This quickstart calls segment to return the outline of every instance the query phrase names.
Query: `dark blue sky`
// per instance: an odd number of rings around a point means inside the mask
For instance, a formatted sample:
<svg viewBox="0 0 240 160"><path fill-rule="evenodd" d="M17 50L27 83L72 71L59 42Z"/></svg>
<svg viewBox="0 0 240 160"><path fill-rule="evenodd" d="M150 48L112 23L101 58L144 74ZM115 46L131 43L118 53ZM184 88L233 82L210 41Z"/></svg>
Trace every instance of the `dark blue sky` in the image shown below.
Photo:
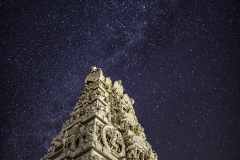
<svg viewBox="0 0 240 160"><path fill-rule="evenodd" d="M200 0L184 0L108 1L40 0L29 1L25 0L13 1L1 1L1 62L0 119L1 143L0 154L2 160L19 159L39 159L45 155L54 136L59 133L63 122L67 119L79 96L84 89L84 81L93 66L101 68L105 76L110 76L113 81L121 79L126 93L135 100L134 107L138 120L145 129L146 137L158 155L159 160L207 160L228 159L235 160L240 159L240 115L239 111L240 101L239 95L240 55L240 3L236 0Z"/></svg>

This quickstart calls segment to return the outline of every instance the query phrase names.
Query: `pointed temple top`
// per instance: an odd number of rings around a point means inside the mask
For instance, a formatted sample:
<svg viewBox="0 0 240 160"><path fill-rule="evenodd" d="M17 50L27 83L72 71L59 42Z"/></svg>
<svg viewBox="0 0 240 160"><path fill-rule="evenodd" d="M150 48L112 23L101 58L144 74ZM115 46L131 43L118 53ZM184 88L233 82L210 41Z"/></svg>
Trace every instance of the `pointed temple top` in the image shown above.
<svg viewBox="0 0 240 160"><path fill-rule="evenodd" d="M41 160L94 160L157 160L157 156L151 146L146 140L143 127L139 123L135 114L134 107L133 109L134 100L126 94L123 94L124 91L121 80L116 81L112 84L110 77L105 77L100 68L92 67L91 73L85 78L85 88L69 117L63 125L59 134L55 136L52 142L52 146L48 149L48 153Z"/></svg>
<svg viewBox="0 0 240 160"><path fill-rule="evenodd" d="M111 77L105 77L103 74L101 69L99 68L97 68L94 66L93 65L91 73L86 77L85 84L86 87L93 82L98 83L102 83L102 86L104 86L109 90L107 91L111 91L121 96L123 95L123 91L124 91L122 84L122 81L121 80L115 81L113 85L112 86L112 82L110 78Z"/></svg>

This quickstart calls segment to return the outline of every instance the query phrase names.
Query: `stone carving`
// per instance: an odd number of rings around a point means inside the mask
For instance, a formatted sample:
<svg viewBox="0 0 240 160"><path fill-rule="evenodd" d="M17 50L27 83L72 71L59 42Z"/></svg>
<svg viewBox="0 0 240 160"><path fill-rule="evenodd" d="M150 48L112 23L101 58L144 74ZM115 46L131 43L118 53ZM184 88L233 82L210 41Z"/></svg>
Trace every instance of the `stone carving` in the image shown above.
<svg viewBox="0 0 240 160"><path fill-rule="evenodd" d="M129 98L128 94L124 94L123 97L124 102L128 105L133 105L134 104L134 100L131 98Z"/></svg>
<svg viewBox="0 0 240 160"><path fill-rule="evenodd" d="M62 141L60 140L60 136L56 136L52 142L51 143L52 145L48 150L49 153L54 153L56 148L58 148L62 145Z"/></svg>
<svg viewBox="0 0 240 160"><path fill-rule="evenodd" d="M119 154L122 158L125 154L125 147L123 139L120 132L119 132L115 127L108 125L104 127L102 133L102 139L105 147L111 152L113 152Z"/></svg>
<svg viewBox="0 0 240 160"><path fill-rule="evenodd" d="M104 101L108 103L110 103L110 99L111 99L108 92L103 93L105 94L104 97Z"/></svg>
<svg viewBox="0 0 240 160"><path fill-rule="evenodd" d="M111 111L111 116L112 114L111 118L112 124L115 126L117 126L117 115L115 110L113 108Z"/></svg>
<svg viewBox="0 0 240 160"><path fill-rule="evenodd" d="M89 100L89 95L88 90L86 90L81 94L80 99L82 103L82 104L88 102Z"/></svg>
<svg viewBox="0 0 240 160"><path fill-rule="evenodd" d="M137 155L137 150L133 135L130 135L129 138L129 145L126 149L127 153L127 158L130 159L136 159Z"/></svg>
<svg viewBox="0 0 240 160"><path fill-rule="evenodd" d="M74 149L78 146L79 142L79 138L78 135L80 132L80 127L82 126L81 122L79 122L73 126L69 131L69 134L71 134L71 138L70 142L71 144L71 148Z"/></svg>
<svg viewBox="0 0 240 160"><path fill-rule="evenodd" d="M148 154L146 157L147 160L157 160L157 156L154 150L150 150L149 149Z"/></svg>
<svg viewBox="0 0 240 160"><path fill-rule="evenodd" d="M101 93L99 89L93 90L91 89L89 96L89 101L92 101L96 99L100 96Z"/></svg>
<svg viewBox="0 0 240 160"><path fill-rule="evenodd" d="M76 148L79 142L79 140L77 134L73 134L72 143L71 144L71 148L74 149Z"/></svg>
<svg viewBox="0 0 240 160"><path fill-rule="evenodd" d="M96 68L95 66L93 67L92 68L92 72L86 77L85 84L89 84L89 82L99 82L103 77L102 70L100 68Z"/></svg>
<svg viewBox="0 0 240 160"><path fill-rule="evenodd" d="M106 89L111 89L112 85L112 81L111 81L110 77L106 77L105 81L106 87Z"/></svg>
<svg viewBox="0 0 240 160"><path fill-rule="evenodd" d="M95 132L97 137L97 141L100 141L98 142L103 143L102 140L101 133L103 128L103 124L97 123L96 122L96 127Z"/></svg>
<svg viewBox="0 0 240 160"><path fill-rule="evenodd" d="M140 136L143 131L143 129L140 124L138 124L136 125L134 130L136 135Z"/></svg>
<svg viewBox="0 0 240 160"><path fill-rule="evenodd" d="M106 113L107 118L110 123L112 118L111 110L108 110Z"/></svg>
<svg viewBox="0 0 240 160"><path fill-rule="evenodd" d="M68 141L68 131L66 130L62 139L63 148L67 148L68 146L67 147Z"/></svg>
<svg viewBox="0 0 240 160"><path fill-rule="evenodd" d="M113 87L113 91L119 95L123 95L123 91L122 82L120 79L119 81L115 81Z"/></svg>
<svg viewBox="0 0 240 160"><path fill-rule="evenodd" d="M135 101L126 94L123 94L122 80L116 81L112 84L110 77L105 77L100 68L92 67L91 73L86 78L84 82L86 87L66 121L63 125L63 127L59 134L55 137L51 143L52 145L48 150L47 155L40 160L57 160L61 159L82 160L90 159L95 160L104 160L108 159L119 160L157 160L157 155L152 149L150 145L146 140L143 127L139 123L135 115L133 105Z"/></svg>
<svg viewBox="0 0 240 160"><path fill-rule="evenodd" d="M120 117L120 128L122 129L126 129L127 122L128 120L127 121L127 116L125 112L121 112Z"/></svg>

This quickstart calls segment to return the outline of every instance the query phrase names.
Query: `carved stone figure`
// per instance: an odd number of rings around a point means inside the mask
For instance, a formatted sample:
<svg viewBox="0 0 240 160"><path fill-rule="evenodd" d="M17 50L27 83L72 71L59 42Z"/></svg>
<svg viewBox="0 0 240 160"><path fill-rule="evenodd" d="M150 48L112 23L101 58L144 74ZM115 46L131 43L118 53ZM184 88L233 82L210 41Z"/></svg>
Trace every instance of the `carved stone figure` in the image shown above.
<svg viewBox="0 0 240 160"><path fill-rule="evenodd" d="M119 115L121 116L120 119L120 127L123 129L125 129L127 122L127 117L126 113L123 112Z"/></svg>
<svg viewBox="0 0 240 160"><path fill-rule="evenodd" d="M60 140L58 136L52 143L54 147L53 151L56 149L54 148L61 146L62 144L61 140Z"/></svg>
<svg viewBox="0 0 240 160"><path fill-rule="evenodd" d="M134 130L136 135L140 136L143 131L143 129L140 124L138 124L135 126L135 130Z"/></svg>
<svg viewBox="0 0 240 160"><path fill-rule="evenodd" d="M78 142L79 140L78 146L82 145L84 143L84 139L82 133L79 133L77 136Z"/></svg>
<svg viewBox="0 0 240 160"><path fill-rule="evenodd" d="M123 95L123 91L122 82L120 79L119 81L115 81L113 87L113 91L119 95Z"/></svg>
<svg viewBox="0 0 240 160"><path fill-rule="evenodd" d="M123 139L120 132L115 128L112 126L108 125L104 127L102 133L102 138L105 148L106 146L109 152L118 153L122 158L125 154L125 146L123 142Z"/></svg>
<svg viewBox="0 0 240 160"><path fill-rule="evenodd" d="M89 142L94 140L95 139L95 135L92 130L87 130L86 135L86 137L85 142Z"/></svg>
<svg viewBox="0 0 240 160"><path fill-rule="evenodd" d="M48 150L49 153L54 153L56 148L60 147L62 144L61 140L60 139L60 135L55 137L54 137L53 141L51 143L52 145Z"/></svg>
<svg viewBox="0 0 240 160"><path fill-rule="evenodd" d="M78 137L76 133L74 133L72 139L71 148L74 149L76 148L79 142L79 141Z"/></svg>
<svg viewBox="0 0 240 160"><path fill-rule="evenodd" d="M91 106L91 110L90 108L91 112L96 113L98 109L98 108L96 103L92 103Z"/></svg>
<svg viewBox="0 0 240 160"><path fill-rule="evenodd" d="M85 115L85 109L81 108L79 112L81 113L79 113L80 115L81 116Z"/></svg>
<svg viewBox="0 0 240 160"><path fill-rule="evenodd" d="M66 130L62 139L63 148L67 148L68 146L67 147L68 143L68 131Z"/></svg>
<svg viewBox="0 0 240 160"><path fill-rule="evenodd" d="M132 159L135 158L136 160L137 156L137 150L136 145L134 140L133 135L130 135L129 140L129 144L130 144L126 149L127 153L127 157L128 159Z"/></svg>
<svg viewBox="0 0 240 160"><path fill-rule="evenodd" d="M124 93L123 98L124 101L127 105L131 103L130 100L129 96L127 95L129 94L125 94Z"/></svg>
<svg viewBox="0 0 240 160"><path fill-rule="evenodd" d="M106 92L104 96L105 97L104 100L105 102L110 103L110 97L108 93Z"/></svg>
<svg viewBox="0 0 240 160"><path fill-rule="evenodd" d="M95 133L97 137L97 141L100 141L101 143L101 133L103 126L102 124L96 123L96 128Z"/></svg>
<svg viewBox="0 0 240 160"><path fill-rule="evenodd" d="M107 90L108 89L111 89L112 85L112 82L110 77L106 77L105 81L106 85Z"/></svg>
<svg viewBox="0 0 240 160"><path fill-rule="evenodd" d="M141 133L141 138L145 140L146 140L146 136L144 132Z"/></svg>
<svg viewBox="0 0 240 160"><path fill-rule="evenodd" d="M110 109L106 114L108 121L111 122L112 116Z"/></svg>
<svg viewBox="0 0 240 160"><path fill-rule="evenodd" d="M92 67L92 71L86 78L85 82L86 86L89 82L99 82L103 77L102 70L98 68L97 69L94 65L94 67Z"/></svg>
<svg viewBox="0 0 240 160"><path fill-rule="evenodd" d="M101 93L102 92L98 89L94 90L92 88L89 92L89 101L92 101L98 98L99 98L99 97Z"/></svg>
<svg viewBox="0 0 240 160"><path fill-rule="evenodd" d="M112 117L111 115L112 123L115 127L116 125L117 127L117 115L115 110L114 109L110 110L113 111L111 113Z"/></svg>

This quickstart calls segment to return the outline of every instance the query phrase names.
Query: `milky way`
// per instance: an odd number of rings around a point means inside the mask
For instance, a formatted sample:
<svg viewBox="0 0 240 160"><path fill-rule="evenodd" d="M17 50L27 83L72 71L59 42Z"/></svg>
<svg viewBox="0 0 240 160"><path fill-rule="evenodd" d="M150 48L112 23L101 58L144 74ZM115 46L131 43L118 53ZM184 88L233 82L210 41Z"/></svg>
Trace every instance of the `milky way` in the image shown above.
<svg viewBox="0 0 240 160"><path fill-rule="evenodd" d="M68 117L84 88L84 81L93 66L101 68L105 76L109 76L113 81L121 79L126 93L135 100L134 108L139 122L145 129L147 139L161 160L178 160L182 159L199 160L228 159L235 160L240 159L240 116L239 112L240 100L239 96L240 54L240 4L236 1L181 0L115 1L72 1L57 0L45 1L32 0L12 1L1 2L1 81L0 102L1 146L0 151L1 159L7 160L14 159L39 159L46 154L54 136L60 132L62 125Z"/></svg>

